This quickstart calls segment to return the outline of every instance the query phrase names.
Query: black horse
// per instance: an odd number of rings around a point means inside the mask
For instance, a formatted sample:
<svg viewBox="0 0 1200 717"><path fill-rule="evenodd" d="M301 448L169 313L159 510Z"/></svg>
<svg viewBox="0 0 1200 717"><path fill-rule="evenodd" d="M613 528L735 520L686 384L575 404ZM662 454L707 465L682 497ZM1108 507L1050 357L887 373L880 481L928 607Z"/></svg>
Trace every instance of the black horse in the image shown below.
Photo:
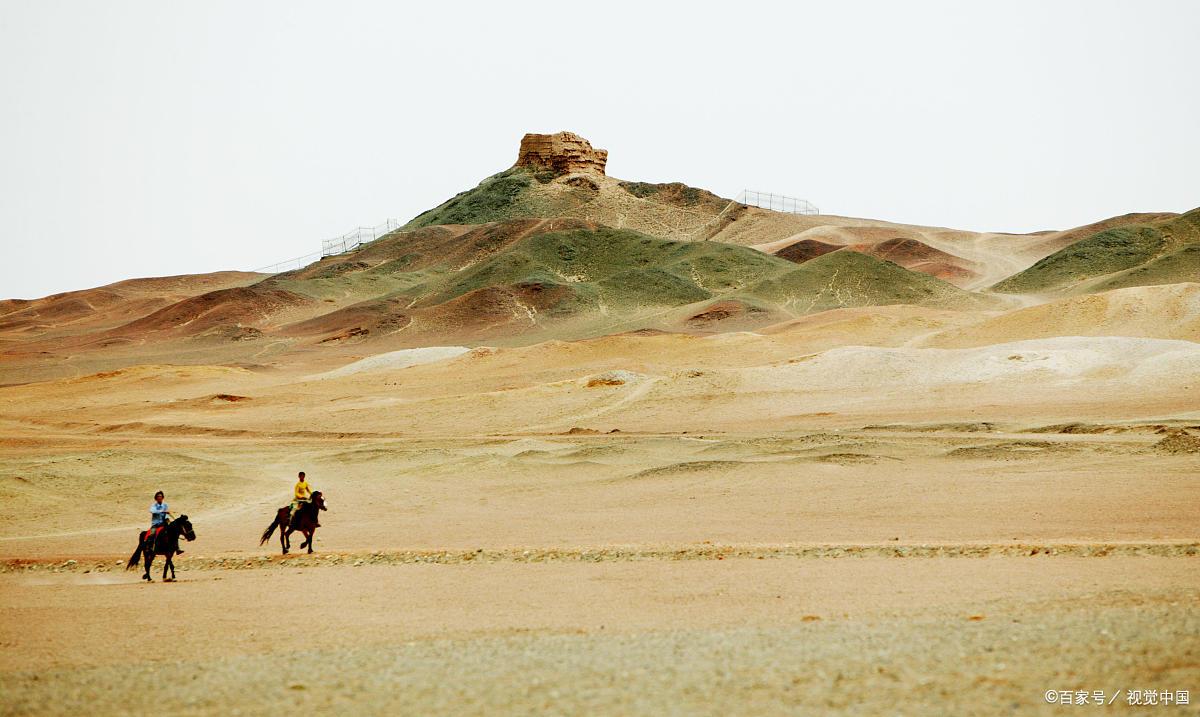
<svg viewBox="0 0 1200 717"><path fill-rule="evenodd" d="M318 519L319 511L327 511L321 491L313 491L310 502L301 505L293 516L290 506L279 508L275 519L262 534L259 545L265 544L270 538L276 528L280 528L280 539L282 554L288 554L290 549L290 536L292 532L299 531L306 537L300 548L307 548L308 553L313 553L313 538L316 528L320 527Z"/></svg>
<svg viewBox="0 0 1200 717"><path fill-rule="evenodd" d="M155 556L162 555L166 558L163 571L163 581L175 581L175 570L172 557L179 551L179 542L181 534L188 542L195 540L195 532L186 514L168 523L157 536L152 535L152 530L142 531L139 535L138 547L131 556L126 566L127 571L139 563L139 558L144 557L145 569L143 579L151 582L150 569ZM171 577L167 578L168 569Z"/></svg>

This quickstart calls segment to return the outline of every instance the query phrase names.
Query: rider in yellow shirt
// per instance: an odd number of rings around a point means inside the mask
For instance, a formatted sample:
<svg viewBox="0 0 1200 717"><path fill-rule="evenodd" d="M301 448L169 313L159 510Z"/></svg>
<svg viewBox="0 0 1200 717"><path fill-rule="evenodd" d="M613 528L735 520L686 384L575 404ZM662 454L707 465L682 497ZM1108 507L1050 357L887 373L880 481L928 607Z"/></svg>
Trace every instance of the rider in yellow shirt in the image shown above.
<svg viewBox="0 0 1200 717"><path fill-rule="evenodd" d="M312 492L310 484L306 480L305 472L301 471L298 475L298 481L294 487L294 499L292 505L293 513L299 510L302 504L310 502Z"/></svg>
<svg viewBox="0 0 1200 717"><path fill-rule="evenodd" d="M295 518L301 508L306 505L311 503L312 491L310 484L306 480L305 473L302 471L298 473L298 480L294 487L294 499L292 503L292 517ZM314 527L320 527L319 523L315 518L314 513Z"/></svg>

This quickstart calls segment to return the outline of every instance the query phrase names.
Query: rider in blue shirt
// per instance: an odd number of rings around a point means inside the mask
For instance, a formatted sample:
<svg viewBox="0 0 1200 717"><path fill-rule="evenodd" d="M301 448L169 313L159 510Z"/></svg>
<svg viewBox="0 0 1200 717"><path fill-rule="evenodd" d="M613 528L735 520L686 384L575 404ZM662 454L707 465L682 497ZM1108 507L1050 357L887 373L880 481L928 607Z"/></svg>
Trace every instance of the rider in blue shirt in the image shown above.
<svg viewBox="0 0 1200 717"><path fill-rule="evenodd" d="M168 506L165 502L165 494L161 491L157 491L154 496L154 501L149 509L152 517L151 524L151 531L156 537L159 529L166 526L170 514ZM176 552L181 554L185 551L181 549Z"/></svg>
<svg viewBox="0 0 1200 717"><path fill-rule="evenodd" d="M166 524L169 513L168 505L164 501L165 497L163 491L157 491L154 496L154 502L149 509L152 517L151 522L151 528L155 528Z"/></svg>

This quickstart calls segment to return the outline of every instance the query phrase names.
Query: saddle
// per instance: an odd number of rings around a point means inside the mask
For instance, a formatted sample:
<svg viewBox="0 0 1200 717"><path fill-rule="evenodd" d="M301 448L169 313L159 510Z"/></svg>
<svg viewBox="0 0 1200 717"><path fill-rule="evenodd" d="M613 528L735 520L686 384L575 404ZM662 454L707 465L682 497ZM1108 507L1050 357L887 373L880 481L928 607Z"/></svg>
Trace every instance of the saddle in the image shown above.
<svg viewBox="0 0 1200 717"><path fill-rule="evenodd" d="M155 548L158 536L162 533L166 526L165 525L161 525L142 532L141 539L144 544L149 541L151 548Z"/></svg>

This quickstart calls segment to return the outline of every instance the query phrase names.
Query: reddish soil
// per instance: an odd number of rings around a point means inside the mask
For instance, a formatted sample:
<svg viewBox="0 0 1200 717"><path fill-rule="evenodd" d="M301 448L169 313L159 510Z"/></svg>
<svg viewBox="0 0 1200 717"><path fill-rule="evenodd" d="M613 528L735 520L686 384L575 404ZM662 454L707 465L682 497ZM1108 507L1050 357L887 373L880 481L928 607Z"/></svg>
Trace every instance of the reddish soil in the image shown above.
<svg viewBox="0 0 1200 717"><path fill-rule="evenodd" d="M258 279L261 275L244 272L218 272L213 274L176 276L128 280L101 287L57 294L33 300L12 299L0 301L0 337L7 335L24 339L54 337L110 328L133 321L181 300L206 292L244 285Z"/></svg>
<svg viewBox="0 0 1200 717"><path fill-rule="evenodd" d="M703 311L690 317L687 321L688 328L714 328L719 324L727 323L733 320L746 319L753 315L761 316L765 314L764 310L736 300L727 300L712 303Z"/></svg>
<svg viewBox="0 0 1200 717"><path fill-rule="evenodd" d="M809 260L837 250L843 247L815 240L805 239L790 245L777 252L775 256L797 263L803 263Z"/></svg>
<svg viewBox="0 0 1200 717"><path fill-rule="evenodd" d="M956 255L946 252L914 239L897 237L873 244L854 244L849 249L894 263L909 269L934 276L947 281L958 282L971 279L979 275L970 266L972 262Z"/></svg>
<svg viewBox="0 0 1200 717"><path fill-rule="evenodd" d="M113 335L135 334L139 335L145 332L168 331L185 328L189 334L220 326L248 324L261 326L271 324L276 317L290 309L308 306L314 303L312 299L281 289L273 289L253 286L218 290L183 300L114 330Z"/></svg>

